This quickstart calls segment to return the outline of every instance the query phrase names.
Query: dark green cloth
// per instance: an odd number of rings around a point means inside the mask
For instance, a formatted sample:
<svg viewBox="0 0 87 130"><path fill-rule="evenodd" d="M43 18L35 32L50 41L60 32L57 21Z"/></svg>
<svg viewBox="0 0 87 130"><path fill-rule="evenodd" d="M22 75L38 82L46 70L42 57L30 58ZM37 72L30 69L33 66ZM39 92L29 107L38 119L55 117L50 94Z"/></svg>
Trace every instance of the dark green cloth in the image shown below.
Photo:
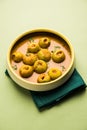
<svg viewBox="0 0 87 130"><path fill-rule="evenodd" d="M86 85L79 73L78 73L76 69L75 69L72 75L66 83L65 83L60 87L50 91L44 92L37 92L31 91L32 96L34 101L36 105L39 109L42 108L50 106L57 103L58 102L63 98L72 92L78 89L81 89L86 87Z"/></svg>
<svg viewBox="0 0 87 130"><path fill-rule="evenodd" d="M85 82L84 81L76 69L75 69L72 75L66 83L65 83L61 86L53 90L44 92L40 92L30 91L33 99L38 109L41 110L43 108L49 107L55 104L65 97L71 93L77 91L75 90L80 90L81 88L81 90L85 88L86 86ZM7 69L6 72L5 72L7 76L9 76L8 71L7 73Z"/></svg>

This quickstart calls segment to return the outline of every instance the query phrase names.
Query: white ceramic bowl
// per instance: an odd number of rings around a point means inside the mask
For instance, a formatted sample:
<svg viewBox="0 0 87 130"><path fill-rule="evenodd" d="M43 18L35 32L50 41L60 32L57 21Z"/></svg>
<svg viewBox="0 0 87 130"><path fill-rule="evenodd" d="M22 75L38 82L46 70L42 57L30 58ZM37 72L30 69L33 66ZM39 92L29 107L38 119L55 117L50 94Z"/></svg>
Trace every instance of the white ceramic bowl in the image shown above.
<svg viewBox="0 0 87 130"><path fill-rule="evenodd" d="M54 30L44 29L35 29L37 30L32 30L24 33L24 34L21 35L12 42L8 50L7 57L7 69L10 76L13 80L14 81L20 86L26 89L36 91L46 91L54 89L60 86L66 82L70 77L72 74L74 70L74 50L71 44L67 38L65 36L58 32L52 31ZM49 82L43 83L30 82L21 77L17 74L15 72L12 67L10 59L11 55L11 52L14 46L24 39L29 38L31 38L33 36L40 36L42 35L49 36L55 38L64 42L65 46L69 46L68 47L70 51L71 58L71 62L70 62L69 66L62 76L61 76L58 78Z"/></svg>

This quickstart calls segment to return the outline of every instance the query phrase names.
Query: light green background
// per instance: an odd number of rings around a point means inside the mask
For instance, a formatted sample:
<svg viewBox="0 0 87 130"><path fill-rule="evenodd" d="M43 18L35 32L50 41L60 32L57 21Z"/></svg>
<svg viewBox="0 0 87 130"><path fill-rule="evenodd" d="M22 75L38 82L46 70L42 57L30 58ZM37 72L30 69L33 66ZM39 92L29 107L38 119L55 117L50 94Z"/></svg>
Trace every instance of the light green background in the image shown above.
<svg viewBox="0 0 87 130"><path fill-rule="evenodd" d="M85 92L74 95L58 105L55 106L42 112L39 112L34 103L29 93L25 90L21 88L17 87L17 85L10 80L4 73L6 68L6 56L8 48L11 42L18 36L26 31L33 29L40 28L46 28L61 32L62 33L70 40L75 50L76 63L76 67L79 72L82 76L85 82L87 83L87 0L32 0L0 0L0 130L87 130L87 89Z"/></svg>

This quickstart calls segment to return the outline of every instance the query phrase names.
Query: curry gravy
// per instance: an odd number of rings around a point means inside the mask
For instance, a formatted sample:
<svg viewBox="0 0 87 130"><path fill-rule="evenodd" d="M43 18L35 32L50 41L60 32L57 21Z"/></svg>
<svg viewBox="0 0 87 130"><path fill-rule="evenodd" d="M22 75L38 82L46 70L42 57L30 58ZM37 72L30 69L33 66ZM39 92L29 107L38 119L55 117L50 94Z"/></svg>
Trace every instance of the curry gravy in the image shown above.
<svg viewBox="0 0 87 130"><path fill-rule="evenodd" d="M63 62L59 63L55 63L52 59L48 62L47 61L48 67L48 68L46 72L44 73L47 73L50 68L59 68L62 72L63 75L69 66L71 62L71 53L70 49L68 45L65 41L60 38L58 39L54 37L48 36L46 36L46 37L50 38L51 42L50 47L49 45L48 50L52 53L57 49L59 49L63 51L65 55L65 60ZM37 34L37 36L33 36L22 40L16 43L12 49L11 54L14 52L19 51L25 55L26 55L28 46L31 42L35 42L38 43L39 39L45 36L38 36ZM12 68L13 68L16 74L20 76L19 69L23 63L22 61L18 63L14 62L11 57L10 59ZM38 74L35 72L33 72L32 76L31 76L28 78L24 78L24 79L29 81L30 82L35 82L35 83L37 82L37 78L39 74Z"/></svg>

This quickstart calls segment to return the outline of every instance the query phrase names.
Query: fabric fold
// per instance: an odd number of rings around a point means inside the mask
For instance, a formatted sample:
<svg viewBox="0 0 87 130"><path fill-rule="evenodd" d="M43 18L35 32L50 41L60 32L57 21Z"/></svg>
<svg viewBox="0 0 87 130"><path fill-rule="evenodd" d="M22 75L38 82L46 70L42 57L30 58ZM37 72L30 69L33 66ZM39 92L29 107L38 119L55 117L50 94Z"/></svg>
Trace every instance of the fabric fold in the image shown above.
<svg viewBox="0 0 87 130"><path fill-rule="evenodd" d="M52 105L58 102L63 98L67 96L69 94L75 91L76 90L80 90L81 88L81 90L85 88L86 86L86 85L84 81L80 75L77 71L76 69L75 69L72 75L66 83L65 83L61 86L53 90L45 92L37 92L31 91L31 94L36 105L39 109L43 108L47 106Z"/></svg>

